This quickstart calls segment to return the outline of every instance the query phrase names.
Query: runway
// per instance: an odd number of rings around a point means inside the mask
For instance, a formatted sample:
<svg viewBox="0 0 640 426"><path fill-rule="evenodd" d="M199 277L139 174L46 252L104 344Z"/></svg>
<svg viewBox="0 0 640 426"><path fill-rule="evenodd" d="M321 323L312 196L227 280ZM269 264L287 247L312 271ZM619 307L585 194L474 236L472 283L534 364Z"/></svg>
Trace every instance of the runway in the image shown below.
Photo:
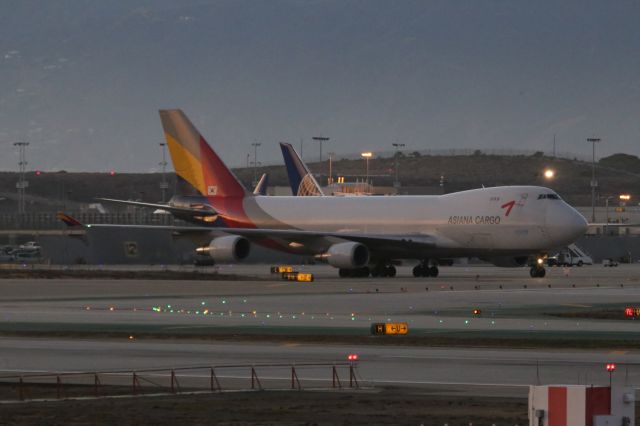
<svg viewBox="0 0 640 426"><path fill-rule="evenodd" d="M536 383L608 383L602 364L614 361L625 365L615 378L633 385L640 384L640 351L618 351L609 349L583 350L433 348L397 345L349 344L349 336L368 336L371 322L408 321L411 335L422 336L466 333L481 343L483 336L512 335L524 338L546 332L565 337L638 339L638 320L600 320L560 317L555 314L593 310L619 310L628 305L640 305L640 265L625 265L611 270L597 265L569 270L551 269L545 279L530 279L525 269L505 269L489 267L445 267L437 279L409 278L410 268L400 268L401 277L390 279L337 279L335 270L322 266L304 267L317 275L314 283L293 283L269 278L267 265L221 268L255 276L257 280L237 281L53 280L0 280L0 351L0 375L18 372L104 370L201 365L321 362L345 361L348 353L359 353L358 370L363 380L375 386L409 386L453 392L495 392L499 394L526 393L525 385ZM201 338L215 333L342 336L341 344L328 343L224 342ZM129 333L134 339L101 338L102 333ZM15 337L36 332L39 337ZM183 336L179 339L165 339L161 336ZM82 339L72 337L75 332L82 332ZM472 315L475 308L482 310L481 315ZM138 334L157 337L137 339ZM308 380L321 380L311 375Z"/></svg>
<svg viewBox="0 0 640 426"><path fill-rule="evenodd" d="M435 279L418 279L406 276L407 268L403 268L404 277L389 279L338 279L330 267L311 267L318 277L314 283L291 283L275 278L271 281L231 281L61 280L0 280L0 330L27 329L47 330L56 328L89 330L92 325L104 330L114 326L127 327L133 331L171 330L175 332L221 327L282 328L332 328L344 333L367 334L372 322L407 321L413 333L456 331L529 331L556 332L637 333L639 324L634 321L611 321L563 318L549 314L616 307L640 304L640 265L627 265L613 269L597 266L574 268L568 277L558 268L549 269L549 277L542 279L525 278L526 270L483 267L443 269L442 276ZM252 273L262 278L269 277L267 265L231 269ZM473 309L481 309L481 315L473 315Z"/></svg>

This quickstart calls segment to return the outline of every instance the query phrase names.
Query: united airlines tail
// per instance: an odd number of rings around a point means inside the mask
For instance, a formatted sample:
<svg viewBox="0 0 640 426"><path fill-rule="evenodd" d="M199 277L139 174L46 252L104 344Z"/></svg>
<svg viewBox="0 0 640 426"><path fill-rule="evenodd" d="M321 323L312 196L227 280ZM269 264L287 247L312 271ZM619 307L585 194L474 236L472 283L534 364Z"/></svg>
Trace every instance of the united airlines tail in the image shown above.
<svg viewBox="0 0 640 426"><path fill-rule="evenodd" d="M176 191L179 195L204 196L208 198L221 198L234 197L241 198L247 195L247 191L219 157L213 150L195 127L180 109L159 111L165 136L177 177L177 186Z"/></svg>
<svg viewBox="0 0 640 426"><path fill-rule="evenodd" d="M281 148L285 163L292 192L294 196L320 196L324 195L319 185L305 164L300 158L291 144L285 143L280 143Z"/></svg>

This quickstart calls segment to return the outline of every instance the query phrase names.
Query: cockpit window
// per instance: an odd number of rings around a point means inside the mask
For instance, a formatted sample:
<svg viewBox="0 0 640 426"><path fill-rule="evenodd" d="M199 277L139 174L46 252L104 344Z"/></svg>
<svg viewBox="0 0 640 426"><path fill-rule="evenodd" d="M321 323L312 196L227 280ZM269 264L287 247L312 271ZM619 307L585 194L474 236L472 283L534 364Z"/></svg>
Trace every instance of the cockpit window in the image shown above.
<svg viewBox="0 0 640 426"><path fill-rule="evenodd" d="M539 194L538 199L547 199L560 200L560 198L557 194L553 193L549 193L545 194Z"/></svg>

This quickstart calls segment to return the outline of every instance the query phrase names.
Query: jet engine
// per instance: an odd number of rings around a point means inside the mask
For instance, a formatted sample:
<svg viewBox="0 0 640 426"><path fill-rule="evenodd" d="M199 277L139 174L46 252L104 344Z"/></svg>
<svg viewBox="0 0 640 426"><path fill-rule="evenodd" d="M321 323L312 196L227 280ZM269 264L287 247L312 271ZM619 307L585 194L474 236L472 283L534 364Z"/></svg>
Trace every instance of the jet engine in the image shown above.
<svg viewBox="0 0 640 426"><path fill-rule="evenodd" d="M202 247L195 250L200 254L207 254L217 262L235 262L243 260L248 257L250 250L250 242L244 237L230 235L228 236L222 236L213 239L208 246Z"/></svg>
<svg viewBox="0 0 640 426"><path fill-rule="evenodd" d="M528 256L495 256L497 257L483 258L481 259L486 261L496 266L501 267L522 267L528 265Z"/></svg>
<svg viewBox="0 0 640 426"><path fill-rule="evenodd" d="M350 269L359 268L365 266L369 263L369 251L367 247L359 243L353 242L345 242L343 243L338 243L331 246L324 257L325 257L329 264L338 268Z"/></svg>

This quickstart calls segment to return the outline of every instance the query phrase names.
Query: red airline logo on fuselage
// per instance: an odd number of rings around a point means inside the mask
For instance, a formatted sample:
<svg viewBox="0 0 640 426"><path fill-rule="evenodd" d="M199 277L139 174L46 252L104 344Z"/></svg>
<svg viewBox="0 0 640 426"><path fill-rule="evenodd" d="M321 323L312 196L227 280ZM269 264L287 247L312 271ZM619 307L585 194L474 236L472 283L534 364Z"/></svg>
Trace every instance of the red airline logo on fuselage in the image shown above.
<svg viewBox="0 0 640 426"><path fill-rule="evenodd" d="M515 200L513 200L511 201L506 203L501 206L501 208L505 209L506 207L505 217L508 217L515 204Z"/></svg>

